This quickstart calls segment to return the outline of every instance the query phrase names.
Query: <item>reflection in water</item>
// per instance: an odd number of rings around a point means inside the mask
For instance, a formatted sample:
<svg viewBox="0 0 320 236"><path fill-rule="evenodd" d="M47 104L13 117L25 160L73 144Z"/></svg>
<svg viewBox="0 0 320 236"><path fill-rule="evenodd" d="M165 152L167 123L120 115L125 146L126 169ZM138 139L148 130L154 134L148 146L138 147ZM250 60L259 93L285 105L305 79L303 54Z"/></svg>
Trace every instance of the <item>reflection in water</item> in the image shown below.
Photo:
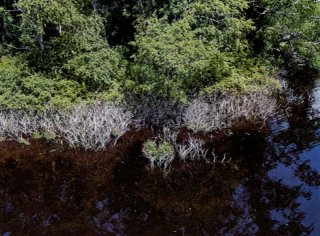
<svg viewBox="0 0 320 236"><path fill-rule="evenodd" d="M0 234L5 235L97 235L320 235L320 115L320 82L316 81L313 85L308 85L305 89L300 89L299 94L305 95L305 103L291 107L291 114L277 116L271 123L271 134L267 137L242 133L221 141L220 145L227 146L230 155L234 159L226 166L209 166L205 163L183 164L175 163L170 174L164 176L159 172L146 169L146 163L140 154L141 140L133 144L123 144L121 153L113 151L109 153L85 153L75 150L67 150L40 142L24 147L14 143L0 144ZM307 92L313 86L314 102L310 100Z"/></svg>
<svg viewBox="0 0 320 236"><path fill-rule="evenodd" d="M298 106L293 108L293 115L287 119L287 124L288 128L281 130L277 130L277 126L275 123L275 130L271 136L272 143L277 155L269 155L274 166L268 172L269 178L279 182L291 189L296 188L299 192L295 199L291 199L288 203L288 207L274 212L272 217L279 222L278 224L286 222L287 225L299 223L299 229L305 226L305 231L300 231L299 234L320 235L320 206L319 202L320 190L320 135L320 80L316 80L312 92L312 103L308 105L308 93L303 94L306 96L304 105ZM292 222L293 217L298 220Z"/></svg>

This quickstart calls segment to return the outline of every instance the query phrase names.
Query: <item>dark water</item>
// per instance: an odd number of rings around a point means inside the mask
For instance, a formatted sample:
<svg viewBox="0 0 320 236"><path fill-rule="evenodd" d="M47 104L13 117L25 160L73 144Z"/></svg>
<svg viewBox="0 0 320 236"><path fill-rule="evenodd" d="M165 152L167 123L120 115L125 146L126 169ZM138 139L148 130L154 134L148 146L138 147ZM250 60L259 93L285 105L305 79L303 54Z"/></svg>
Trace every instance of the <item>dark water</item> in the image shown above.
<svg viewBox="0 0 320 236"><path fill-rule="evenodd" d="M33 141L31 145L25 146L15 143L2 143L0 147L0 234L5 235L320 235L320 79L309 83L296 85L295 93L302 96L304 103L292 106L285 114L279 115L270 122L271 130L269 135L254 135L244 132L222 139L214 144L218 154L228 151L232 161L225 165L219 164L214 166L203 163L174 163L171 173L164 175L157 171L149 171L146 167L146 161L141 157L140 148L148 133L142 131L123 140L117 149L111 149L104 153L89 153L78 150L69 150L44 141Z"/></svg>

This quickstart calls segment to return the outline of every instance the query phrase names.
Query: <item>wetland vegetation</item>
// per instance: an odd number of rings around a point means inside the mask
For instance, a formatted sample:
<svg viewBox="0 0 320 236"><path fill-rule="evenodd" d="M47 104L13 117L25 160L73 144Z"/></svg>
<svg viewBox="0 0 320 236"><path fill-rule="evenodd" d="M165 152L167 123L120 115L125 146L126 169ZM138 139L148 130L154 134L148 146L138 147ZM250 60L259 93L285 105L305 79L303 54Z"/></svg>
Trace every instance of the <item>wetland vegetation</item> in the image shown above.
<svg viewBox="0 0 320 236"><path fill-rule="evenodd" d="M313 0L207 0L137 0L2 0L0 4L0 234L5 235L319 235L320 153L319 101L320 37L320 2Z"/></svg>

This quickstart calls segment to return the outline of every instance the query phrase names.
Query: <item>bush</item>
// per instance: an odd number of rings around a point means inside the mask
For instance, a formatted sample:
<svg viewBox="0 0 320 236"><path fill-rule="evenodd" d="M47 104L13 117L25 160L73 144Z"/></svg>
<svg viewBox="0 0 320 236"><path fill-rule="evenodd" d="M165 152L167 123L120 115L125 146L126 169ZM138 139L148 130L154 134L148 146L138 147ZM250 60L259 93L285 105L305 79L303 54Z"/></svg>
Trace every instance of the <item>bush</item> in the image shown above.
<svg viewBox="0 0 320 236"><path fill-rule="evenodd" d="M39 117L35 116L31 116L31 115L25 112L21 111L3 111L1 112L0 113L0 137L4 138L5 139L13 139L18 140L22 138L22 136L26 137L31 135L35 132L40 129L40 125L38 121Z"/></svg>
<svg viewBox="0 0 320 236"><path fill-rule="evenodd" d="M246 60L246 67L233 70L233 71L230 75L225 77L218 81L214 84L204 89L205 94L212 94L216 92L216 91L220 91L226 94L230 93L248 93L268 91L273 92L281 92L281 87L279 81L271 75L270 68L264 66L260 63L254 62L250 60Z"/></svg>
<svg viewBox="0 0 320 236"><path fill-rule="evenodd" d="M143 151L142 149L144 156L148 159L150 163L150 167L153 168L157 167L164 171L168 170L168 169L174 158L174 149L172 145L167 141L165 141L157 145L155 141L151 140L149 140L145 142L143 146Z"/></svg>
<svg viewBox="0 0 320 236"><path fill-rule="evenodd" d="M87 150L105 150L107 144L112 140L116 140L126 132L132 117L131 113L126 111L122 108L114 104L108 103L98 104L78 105L69 109L54 110L45 112L41 115L36 116L30 113L19 111L2 111L0 114L0 137L18 140L22 137L43 137L49 140L59 138L65 141L70 147L81 147Z"/></svg>
<svg viewBox="0 0 320 236"><path fill-rule="evenodd" d="M135 81L133 85L130 85L129 89L141 93L148 93L163 97L169 97L177 99L185 99L188 91L194 90L195 92L203 88L208 79L214 81L220 76L225 67L222 66L223 56L217 49L216 45L207 44L196 38L196 32L192 31L190 25L185 21L179 21L169 25L165 20L151 19L141 26L139 34L137 34L135 42L133 43L137 50L134 63L132 69L132 76Z"/></svg>
<svg viewBox="0 0 320 236"><path fill-rule="evenodd" d="M177 14L173 20L167 16L159 18L153 16L146 20L142 18L138 25L135 40L132 44L137 52L132 56L134 62L131 68L132 80L127 83L128 88L139 93L149 93L160 96L184 100L191 94L196 94L215 85L215 83L226 80L227 81L236 77L246 80L251 76L241 76L251 65L253 60L249 60L251 51L247 38L247 34L255 29L252 21L244 17L245 11L249 6L247 1L200 1L180 2L177 7L177 2L168 3L170 14ZM183 6L181 10L170 12L175 8L179 8ZM264 78L268 80L268 73L263 73ZM233 82L233 87L238 89Z"/></svg>
<svg viewBox="0 0 320 236"><path fill-rule="evenodd" d="M268 118L275 114L277 106L277 102L275 98L270 95L262 93L251 93L253 94L239 95L234 95L230 94L226 96L215 96L207 98L196 98L187 109L185 115L185 123L187 127L195 131L202 131L209 132L220 129L229 128L236 122L242 119L258 124L259 123L265 124Z"/></svg>
<svg viewBox="0 0 320 236"><path fill-rule="evenodd" d="M109 91L115 88L117 84L123 83L125 78L126 68L126 61L122 58L121 54L114 50L108 47L106 47L95 52L91 52L81 53L77 55L68 61L63 67L66 73L72 80L76 80L86 84L88 91L92 91L99 92L104 91Z"/></svg>
<svg viewBox="0 0 320 236"><path fill-rule="evenodd" d="M50 78L50 76L45 76L39 73L34 73L28 69L23 58L15 57L0 57L0 108L39 111L55 107L68 107L76 101L81 93L80 85L76 82L57 78Z"/></svg>
<svg viewBox="0 0 320 236"><path fill-rule="evenodd" d="M42 125L48 126L43 130L50 130L53 128L56 133L72 147L82 147L88 150L105 150L107 144L114 138L116 140L128 130L128 126L131 121L132 114L126 111L120 107L110 103L101 104L97 103L96 104L86 105L79 105L67 110L54 114L49 114Z"/></svg>
<svg viewBox="0 0 320 236"><path fill-rule="evenodd" d="M177 145L177 149L180 159L184 161L188 160L188 159L193 161L196 160L206 159L206 155L208 150L204 148L204 141L190 137L187 142L188 143Z"/></svg>

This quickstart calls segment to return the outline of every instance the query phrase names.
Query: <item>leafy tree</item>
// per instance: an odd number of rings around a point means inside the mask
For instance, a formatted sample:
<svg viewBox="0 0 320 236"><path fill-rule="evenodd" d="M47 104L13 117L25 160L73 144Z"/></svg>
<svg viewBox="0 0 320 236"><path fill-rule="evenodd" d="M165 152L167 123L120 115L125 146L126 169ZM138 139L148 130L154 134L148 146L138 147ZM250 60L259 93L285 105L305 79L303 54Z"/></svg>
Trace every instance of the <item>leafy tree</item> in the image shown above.
<svg viewBox="0 0 320 236"><path fill-rule="evenodd" d="M151 92L166 96L184 96L184 92L200 88L209 83L208 79L216 80L220 76L227 73L227 63L223 67L224 61L223 56L214 44L206 44L201 40L197 38L196 33L192 31L188 22L184 20L178 21L173 24L169 24L163 19L153 18L141 25L133 45L137 48L137 53L134 57L135 61L132 70L132 76L137 79L137 83L134 83L135 90L142 89L138 92Z"/></svg>
<svg viewBox="0 0 320 236"><path fill-rule="evenodd" d="M281 0L277 1L265 0L260 0L255 3L260 9L260 13L263 19L259 30L260 34L264 39L265 53L272 56L277 55L281 63L285 63L295 69L298 65L304 65L309 64L320 69L320 5L319 1L309 0L294 1L292 0Z"/></svg>
<svg viewBox="0 0 320 236"><path fill-rule="evenodd" d="M8 84L6 96L3 92L3 106L12 107L12 99L23 101L20 108L36 106L41 109L45 103L62 105L75 100L75 96L86 98L91 97L90 93L96 94L100 92L114 94L119 88L119 83L123 83L126 70L126 64L122 57L121 53L109 46L106 40L102 18L93 11L89 14L88 6L80 1L54 0L50 1L36 0L21 0L13 6L20 15L18 21L13 20L8 9L0 8L0 15L3 22L3 41L10 41L12 28L18 29L16 36L16 45L2 44L2 55L10 53L6 48L11 48L13 54L18 52L19 56L3 57L3 62L10 60L15 67L17 60L24 66L17 71L22 71L28 75L19 73L7 74L8 70L14 71L14 67L10 66L2 76L0 84L3 88ZM8 81L12 81L19 93L9 90L13 88ZM58 99L54 94L60 94ZM59 87L62 91L56 91ZM14 98L9 97L14 94Z"/></svg>
<svg viewBox="0 0 320 236"><path fill-rule="evenodd" d="M122 57L120 53L110 48L105 48L96 51L81 53L72 58L63 66L63 70L64 70L74 79L76 78L78 82L84 83L87 87L88 91L101 92L116 87L118 83L124 83L124 79L126 74L126 61Z"/></svg>
<svg viewBox="0 0 320 236"><path fill-rule="evenodd" d="M0 60L0 107L11 109L43 110L48 108L57 106L62 107L70 106L73 103L78 100L81 94L81 87L76 83L66 79L54 80L48 79L43 75L39 73L35 73L30 71L24 61L18 57L2 57Z"/></svg>
<svg viewBox="0 0 320 236"><path fill-rule="evenodd" d="M21 32L20 39L24 46L30 48L29 58L37 66L41 68L46 68L46 65L60 65L73 56L80 52L95 50L102 46L106 46L103 37L103 25L100 17L96 15L85 15L81 13L81 9L77 8L76 0L55 0L51 1L35 0L20 0L17 5L21 12L21 17L20 26Z"/></svg>
<svg viewBox="0 0 320 236"><path fill-rule="evenodd" d="M248 68L255 65L250 58L251 49L247 39L247 33L254 29L253 22L245 18L245 11L248 7L247 1L199 1L190 2L184 1L172 1L178 8L171 7L171 20L166 17L158 18L154 16L146 20L141 20L137 30L136 38L132 44L137 52L133 55L134 61L132 68L132 77L136 80L127 84L132 89L140 89L139 92L149 92L163 96L184 98L189 93L197 93L203 91L210 91L214 88L242 90L249 86L240 86L238 85L256 81L256 77L260 78L264 76L266 83L270 80L267 70L257 70L253 73L245 73ZM177 17L173 17L174 12L178 12ZM220 86L214 86L217 82ZM223 81L234 81L229 83Z"/></svg>
<svg viewBox="0 0 320 236"><path fill-rule="evenodd" d="M49 0L6 0L0 2L0 106L10 108L45 109L52 106L67 106L80 99L110 99L121 98L124 90L140 94L145 93L176 100L184 100L187 96L205 92L210 93L215 91L234 92L277 88L279 84L272 78L273 66L285 63L295 69L302 65L310 65L320 69L319 48L320 6L318 1L310 0L295 1L291 0L174 0L170 1L150 0Z"/></svg>
<svg viewBox="0 0 320 236"><path fill-rule="evenodd" d="M10 53L14 47L13 45L17 42L17 35L20 29L16 27L14 22L15 22L14 16L8 12L9 11L2 7L0 7L0 56L3 55Z"/></svg>

